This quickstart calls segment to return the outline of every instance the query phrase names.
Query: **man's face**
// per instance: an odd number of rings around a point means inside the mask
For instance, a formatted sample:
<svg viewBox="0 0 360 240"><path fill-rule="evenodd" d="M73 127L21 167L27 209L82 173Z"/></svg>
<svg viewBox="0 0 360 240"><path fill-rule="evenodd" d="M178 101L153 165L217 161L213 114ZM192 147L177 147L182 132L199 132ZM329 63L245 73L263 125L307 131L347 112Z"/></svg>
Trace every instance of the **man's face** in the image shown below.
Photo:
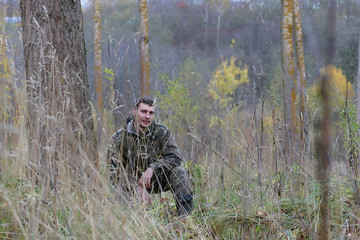
<svg viewBox="0 0 360 240"><path fill-rule="evenodd" d="M135 125L138 126L139 126L144 129L150 126L154 118L155 112L155 106L149 106L148 104L144 103L140 103L137 109L135 108L133 109L133 113L135 117Z"/></svg>

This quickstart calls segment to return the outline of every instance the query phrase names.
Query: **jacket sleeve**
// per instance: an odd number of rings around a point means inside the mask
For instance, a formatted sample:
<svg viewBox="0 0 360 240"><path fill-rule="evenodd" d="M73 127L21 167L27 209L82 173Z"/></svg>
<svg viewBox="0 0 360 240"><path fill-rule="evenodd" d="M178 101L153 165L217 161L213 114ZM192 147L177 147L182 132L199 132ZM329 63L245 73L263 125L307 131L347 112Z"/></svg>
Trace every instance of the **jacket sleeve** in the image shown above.
<svg viewBox="0 0 360 240"><path fill-rule="evenodd" d="M119 147L121 144L122 128L112 135L111 139L108 144L107 159L107 161L109 168L110 181L114 184L119 181L119 176L120 160L121 160Z"/></svg>
<svg viewBox="0 0 360 240"><path fill-rule="evenodd" d="M110 182L114 185L116 185L125 189L129 189L136 185L137 183L136 179L128 174L125 170L124 162L126 161L124 154L123 155L124 149L124 135L125 133L123 129L121 129L114 133L108 145L107 161L109 168L109 172Z"/></svg>
<svg viewBox="0 0 360 240"><path fill-rule="evenodd" d="M169 130L164 128L162 133L155 137L161 139L162 144L158 158L152 163L149 165L154 171L158 171L161 167L167 170L170 170L178 166L180 166L182 161L179 148L173 136L172 137Z"/></svg>

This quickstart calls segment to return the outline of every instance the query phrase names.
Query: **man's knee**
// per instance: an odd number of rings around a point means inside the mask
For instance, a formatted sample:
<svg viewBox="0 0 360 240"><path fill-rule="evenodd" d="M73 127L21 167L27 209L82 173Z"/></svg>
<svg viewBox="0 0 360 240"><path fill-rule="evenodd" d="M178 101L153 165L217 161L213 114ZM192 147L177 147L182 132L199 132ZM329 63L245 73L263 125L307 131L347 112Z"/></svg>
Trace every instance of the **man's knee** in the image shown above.
<svg viewBox="0 0 360 240"><path fill-rule="evenodd" d="M169 176L170 184L176 196L177 195L181 195L186 194L191 192L189 179L186 171L183 167L179 166L177 167L175 167L171 172Z"/></svg>
<svg viewBox="0 0 360 240"><path fill-rule="evenodd" d="M186 171L183 167L179 166L178 166L174 168L173 168L171 172L169 177L174 181L175 181L175 183L179 182L188 181L188 176Z"/></svg>
<svg viewBox="0 0 360 240"><path fill-rule="evenodd" d="M187 176L186 170L181 166L176 166L178 167L173 168L172 172L179 175L185 175Z"/></svg>

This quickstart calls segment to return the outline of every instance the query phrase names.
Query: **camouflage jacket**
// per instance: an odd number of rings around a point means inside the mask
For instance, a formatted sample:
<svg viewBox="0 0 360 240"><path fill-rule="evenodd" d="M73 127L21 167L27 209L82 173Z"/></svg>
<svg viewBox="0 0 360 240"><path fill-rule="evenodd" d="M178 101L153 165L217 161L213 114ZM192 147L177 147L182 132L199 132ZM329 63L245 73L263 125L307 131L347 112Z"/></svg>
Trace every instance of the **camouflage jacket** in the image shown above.
<svg viewBox="0 0 360 240"><path fill-rule="evenodd" d="M128 189L136 184L140 178L142 173L149 167L153 168L155 174L162 170L166 171L180 165L182 160L179 149L174 139L171 135L169 129L163 125L153 122L144 136L139 136L135 129L133 124L134 120L131 120L126 126L126 128L122 128L113 134L112 138L109 144L108 153L108 161L110 168L110 177L114 185L115 184L120 182L123 189Z"/></svg>

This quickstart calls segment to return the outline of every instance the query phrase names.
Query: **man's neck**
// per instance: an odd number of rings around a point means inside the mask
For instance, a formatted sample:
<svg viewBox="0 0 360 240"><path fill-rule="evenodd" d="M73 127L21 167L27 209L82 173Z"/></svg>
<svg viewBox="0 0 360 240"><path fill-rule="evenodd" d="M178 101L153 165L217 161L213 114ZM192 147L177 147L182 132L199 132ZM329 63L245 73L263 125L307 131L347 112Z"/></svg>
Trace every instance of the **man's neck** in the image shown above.
<svg viewBox="0 0 360 240"><path fill-rule="evenodd" d="M137 133L140 135L138 136L143 136L148 132L148 128L143 128L139 126L137 130Z"/></svg>
<svg viewBox="0 0 360 240"><path fill-rule="evenodd" d="M134 122L134 126L135 130L139 136L143 136L148 132L148 128L143 128L139 125Z"/></svg>

